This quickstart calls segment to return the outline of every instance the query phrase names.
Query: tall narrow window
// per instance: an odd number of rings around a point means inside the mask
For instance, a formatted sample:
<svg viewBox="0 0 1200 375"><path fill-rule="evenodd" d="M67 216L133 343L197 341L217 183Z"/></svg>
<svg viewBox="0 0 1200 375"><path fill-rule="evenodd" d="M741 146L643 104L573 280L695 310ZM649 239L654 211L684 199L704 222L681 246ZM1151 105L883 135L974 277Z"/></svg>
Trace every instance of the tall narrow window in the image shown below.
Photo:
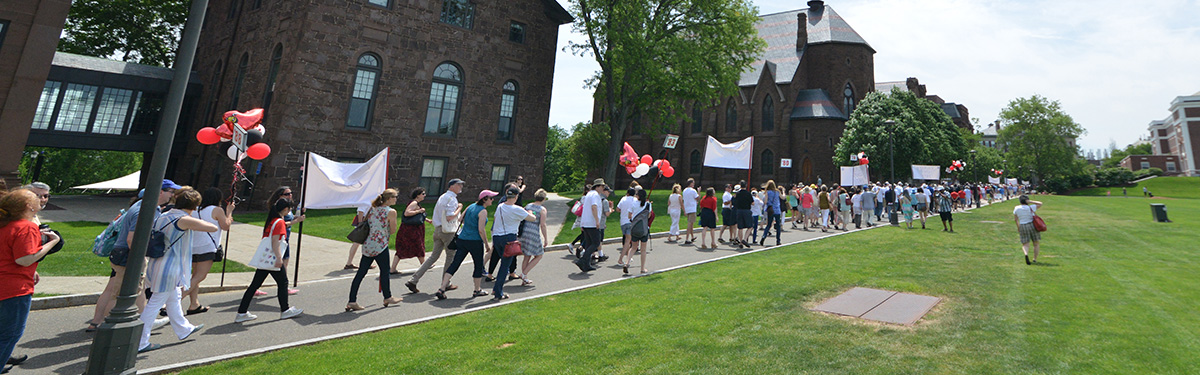
<svg viewBox="0 0 1200 375"><path fill-rule="evenodd" d="M510 29L509 40L516 43L525 44L526 25L522 23L513 21L510 24Z"/></svg>
<svg viewBox="0 0 1200 375"><path fill-rule="evenodd" d="M690 174L697 175L701 173L703 165L702 156L701 152L698 150L693 150L690 155L689 162Z"/></svg>
<svg viewBox="0 0 1200 375"><path fill-rule="evenodd" d="M354 86L352 92L347 120L346 127L364 129L369 127L373 112L375 98L381 66L380 60L376 55L369 53L364 53L358 60Z"/></svg>
<svg viewBox="0 0 1200 375"><path fill-rule="evenodd" d="M36 110L34 120L32 126L33 129L49 129L55 112L55 107L59 97L59 93L62 86L62 82L50 81L46 81Z"/></svg>
<svg viewBox="0 0 1200 375"><path fill-rule="evenodd" d="M6 20L0 20L0 48L2 48L6 33L9 27L10 21Z"/></svg>
<svg viewBox="0 0 1200 375"><path fill-rule="evenodd" d="M237 110L240 98L240 95L248 64L248 53L244 53L241 58L237 70L235 81L231 95L231 101L228 108L231 110Z"/></svg>
<svg viewBox="0 0 1200 375"><path fill-rule="evenodd" d="M473 24L474 6L469 0L444 0L441 15L441 22L471 29Z"/></svg>
<svg viewBox="0 0 1200 375"><path fill-rule="evenodd" d="M264 92L263 103L263 110L268 113L273 97L274 93L282 56L282 44L277 44L273 52L270 62L270 66L268 74L268 78Z"/></svg>
<svg viewBox="0 0 1200 375"><path fill-rule="evenodd" d="M368 0L368 3L382 7L389 8L390 8L390 0Z"/></svg>
<svg viewBox="0 0 1200 375"><path fill-rule="evenodd" d="M732 103L727 106L726 115L726 120L725 129L726 133L733 133L737 132L737 111L734 105Z"/></svg>
<svg viewBox="0 0 1200 375"><path fill-rule="evenodd" d="M774 131L774 122L773 101L771 96L767 95L764 99L762 106L762 116L761 131L766 132L770 132Z"/></svg>
<svg viewBox="0 0 1200 375"><path fill-rule="evenodd" d="M134 92L129 90L110 88L104 88L100 99L100 103L92 129L92 133L117 135L122 134L128 119Z"/></svg>
<svg viewBox="0 0 1200 375"><path fill-rule="evenodd" d="M850 83L847 83L844 90L844 108L846 117L849 118L855 107L855 97L853 88Z"/></svg>
<svg viewBox="0 0 1200 375"><path fill-rule="evenodd" d="M518 87L515 81L507 81L503 87L499 121L497 135L497 140L511 141L513 137L515 123L514 122L517 99Z"/></svg>
<svg viewBox="0 0 1200 375"><path fill-rule="evenodd" d="M493 165L489 185L489 189L493 191L500 192L504 192L504 186L508 181L509 169L509 165Z"/></svg>
<svg viewBox="0 0 1200 375"><path fill-rule="evenodd" d="M692 117L691 134L700 134L703 130L703 113L700 107L697 105L693 107Z"/></svg>
<svg viewBox="0 0 1200 375"><path fill-rule="evenodd" d="M424 134L431 134L451 136L455 136L460 95L464 80L460 69L452 63L447 62L440 65L434 71L424 129Z"/></svg>
<svg viewBox="0 0 1200 375"><path fill-rule="evenodd" d="M775 164L776 162L775 157L772 151L768 149L768 150L763 151L761 158L761 166L760 170L763 175L772 175L774 172Z"/></svg>
<svg viewBox="0 0 1200 375"><path fill-rule="evenodd" d="M447 159L443 158L423 158L422 163L421 176L419 182L419 186L425 188L428 196L436 196L442 194L443 182L445 175L445 170Z"/></svg>

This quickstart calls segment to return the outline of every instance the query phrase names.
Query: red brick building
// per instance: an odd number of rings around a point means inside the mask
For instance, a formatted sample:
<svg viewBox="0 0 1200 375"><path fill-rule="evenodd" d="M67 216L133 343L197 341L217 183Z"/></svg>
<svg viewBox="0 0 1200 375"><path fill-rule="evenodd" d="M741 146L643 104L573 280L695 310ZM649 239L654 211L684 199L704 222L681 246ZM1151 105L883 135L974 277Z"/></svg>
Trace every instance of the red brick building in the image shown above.
<svg viewBox="0 0 1200 375"><path fill-rule="evenodd" d="M1164 176L1172 176L1182 174L1179 165L1179 158L1174 155L1130 155L1119 161L1121 167L1135 171L1152 168L1158 168L1164 171Z"/></svg>
<svg viewBox="0 0 1200 375"><path fill-rule="evenodd" d="M670 151L668 159L676 170L676 175L662 183L681 182L694 177L703 185L731 183L749 177L755 184L772 178L781 184L798 182L815 183L819 177L825 182L838 180L838 169L832 162L834 147L843 132L848 115L874 86L873 56L875 51L844 19L822 1L808 1L808 8L760 16L761 20L756 25L758 35L768 43L765 52L740 78L738 95L710 103L690 103L690 118L677 124L669 132L680 136L677 148ZM709 134L726 144L754 136L754 167L748 176L746 171L702 167L706 143ZM636 134L637 126L631 126L624 138L641 154L661 155L664 135ZM618 187L629 182L630 176L618 172ZM792 159L792 168L780 168L780 159ZM595 109L593 121L599 121L602 114Z"/></svg>
<svg viewBox="0 0 1200 375"><path fill-rule="evenodd" d="M1180 96L1172 101L1169 109L1170 114L1166 119L1151 122L1149 126L1150 141L1154 155L1173 155L1179 160L1179 173L1188 176L1200 176L1200 161L1194 152L1200 151L1200 91L1190 96Z"/></svg>

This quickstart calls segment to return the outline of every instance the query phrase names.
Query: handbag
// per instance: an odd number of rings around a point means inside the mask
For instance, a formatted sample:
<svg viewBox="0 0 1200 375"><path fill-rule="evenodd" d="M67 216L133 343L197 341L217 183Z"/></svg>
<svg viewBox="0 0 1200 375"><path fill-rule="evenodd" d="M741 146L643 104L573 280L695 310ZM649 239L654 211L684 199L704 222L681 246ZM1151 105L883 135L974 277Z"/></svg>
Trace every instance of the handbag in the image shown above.
<svg viewBox="0 0 1200 375"><path fill-rule="evenodd" d="M506 243L503 250L503 257L512 257L524 254L523 253L519 241L511 241ZM498 206L497 211L497 217L498 215L503 222L503 214Z"/></svg>
<svg viewBox="0 0 1200 375"><path fill-rule="evenodd" d="M1037 232L1043 232L1047 231L1046 225L1041 217L1035 214L1034 214L1032 223L1034 227Z"/></svg>
<svg viewBox="0 0 1200 375"><path fill-rule="evenodd" d="M370 212L368 210L368 217L360 222L347 236L348 241L359 244L364 244L369 236L370 232L369 218Z"/></svg>
<svg viewBox="0 0 1200 375"><path fill-rule="evenodd" d="M426 217L425 213L418 213L420 214L409 216L404 216L400 224L407 225L423 225L425 221Z"/></svg>
<svg viewBox="0 0 1200 375"><path fill-rule="evenodd" d="M257 248L252 258L247 265L253 268L270 271L277 271L281 269L273 266L277 260L272 245L273 230L278 221L272 224L271 230L268 232L268 236L263 238ZM280 240L280 247L284 249L287 245L286 241Z"/></svg>

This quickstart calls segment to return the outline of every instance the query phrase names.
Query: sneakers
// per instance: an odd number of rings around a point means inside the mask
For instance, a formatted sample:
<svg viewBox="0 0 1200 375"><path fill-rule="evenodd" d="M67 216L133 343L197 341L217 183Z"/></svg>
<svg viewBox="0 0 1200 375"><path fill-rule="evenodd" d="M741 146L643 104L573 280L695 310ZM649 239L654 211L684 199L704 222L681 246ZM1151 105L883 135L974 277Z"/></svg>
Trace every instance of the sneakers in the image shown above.
<svg viewBox="0 0 1200 375"><path fill-rule="evenodd" d="M267 294L267 292L260 290L256 290L254 293L255 296L266 296Z"/></svg>
<svg viewBox="0 0 1200 375"><path fill-rule="evenodd" d="M159 318L154 321L152 325L152 330L160 328L168 324L170 320L168 319L170 318Z"/></svg>
<svg viewBox="0 0 1200 375"><path fill-rule="evenodd" d="M240 323L250 321L257 319L257 316L249 313L239 313L235 318L234 322L236 323Z"/></svg>
<svg viewBox="0 0 1200 375"><path fill-rule="evenodd" d="M287 319L292 318L301 314L303 310L292 305L288 310L282 312L280 319Z"/></svg>
<svg viewBox="0 0 1200 375"><path fill-rule="evenodd" d="M181 342L182 340L186 340L188 338L193 334L199 331L205 327L205 324L199 324L194 327L188 334L181 338L180 337Z"/></svg>
<svg viewBox="0 0 1200 375"><path fill-rule="evenodd" d="M298 293L300 291L297 289L288 289L287 291L288 295L294 295Z"/></svg>

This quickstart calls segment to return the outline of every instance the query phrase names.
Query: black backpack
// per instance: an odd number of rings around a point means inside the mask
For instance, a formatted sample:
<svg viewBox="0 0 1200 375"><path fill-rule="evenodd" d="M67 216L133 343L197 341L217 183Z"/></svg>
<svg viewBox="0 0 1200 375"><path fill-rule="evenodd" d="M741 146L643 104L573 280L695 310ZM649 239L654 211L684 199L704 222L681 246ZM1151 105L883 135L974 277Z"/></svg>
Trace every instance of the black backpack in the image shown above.
<svg viewBox="0 0 1200 375"><path fill-rule="evenodd" d="M649 219L651 211L649 204L646 204L641 212L634 216L631 223L630 236L634 238L646 238L649 234Z"/></svg>
<svg viewBox="0 0 1200 375"><path fill-rule="evenodd" d="M164 256L167 248L174 245L179 239L172 241L169 247L166 242L166 235L163 231L167 226L176 224L175 223L180 219L178 218L165 225L152 231L150 238L149 245L146 251L146 256L150 258L160 258Z"/></svg>

